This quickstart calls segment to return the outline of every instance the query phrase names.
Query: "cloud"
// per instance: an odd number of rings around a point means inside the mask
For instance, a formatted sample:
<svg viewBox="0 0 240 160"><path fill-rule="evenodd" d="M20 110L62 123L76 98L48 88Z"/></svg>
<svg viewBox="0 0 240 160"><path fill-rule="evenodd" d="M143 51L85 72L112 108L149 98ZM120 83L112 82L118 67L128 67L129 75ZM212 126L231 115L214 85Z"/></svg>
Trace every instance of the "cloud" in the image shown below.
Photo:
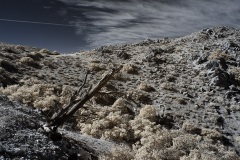
<svg viewBox="0 0 240 160"><path fill-rule="evenodd" d="M204 0L200 1L192 0L181 0L183 1L175 0L170 1L168 0L150 0L146 1L142 0L125 0L119 1L101 0L97 1L69 0L60 0L61 2L78 7L81 12L81 18L80 16L70 22L70 23L75 25L76 33L80 35L84 33L87 34L87 40L92 47L95 47L108 44L132 42L148 38L152 38L173 37L185 35L197 30L208 27L219 25L239 26L240 22L239 19L240 15L239 4L238 0L231 0L227 1L223 0Z"/></svg>

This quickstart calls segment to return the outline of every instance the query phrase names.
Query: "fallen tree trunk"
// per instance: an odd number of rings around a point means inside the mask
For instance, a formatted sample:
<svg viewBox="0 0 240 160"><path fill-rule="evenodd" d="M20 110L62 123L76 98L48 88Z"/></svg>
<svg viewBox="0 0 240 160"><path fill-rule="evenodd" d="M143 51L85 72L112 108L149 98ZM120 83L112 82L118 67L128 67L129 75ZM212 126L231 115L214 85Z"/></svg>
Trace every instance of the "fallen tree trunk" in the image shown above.
<svg viewBox="0 0 240 160"><path fill-rule="evenodd" d="M88 91L78 100L73 100L71 97L69 104L65 107L62 108L58 113L54 114L50 120L49 124L47 126L55 131L60 126L70 118L74 115L74 114L79 108L83 107L83 105L95 95L98 94L99 90L106 85L109 80L112 79L115 74L119 72L122 68L122 66L118 67L120 68L114 69L113 68L112 72L104 76L98 83L98 84L89 91ZM80 92L80 90L84 87L82 86L78 92L79 94ZM86 82L86 77L85 80Z"/></svg>

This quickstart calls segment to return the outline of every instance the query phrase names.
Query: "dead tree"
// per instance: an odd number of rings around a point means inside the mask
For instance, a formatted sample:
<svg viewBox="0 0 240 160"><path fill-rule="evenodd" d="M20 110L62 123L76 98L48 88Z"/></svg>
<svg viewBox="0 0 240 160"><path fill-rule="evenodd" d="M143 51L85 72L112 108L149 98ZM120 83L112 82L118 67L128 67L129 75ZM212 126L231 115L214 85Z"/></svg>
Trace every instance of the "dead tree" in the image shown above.
<svg viewBox="0 0 240 160"><path fill-rule="evenodd" d="M87 76L86 74L86 76L83 84L77 92L70 98L69 103L58 112L54 114L51 118L49 124L48 122L47 127L54 131L56 131L59 126L60 126L70 118L71 118L78 109L83 107L85 103L89 100L100 91L100 89L106 85L108 81L112 79L115 74L119 72L122 68L122 66L118 67L120 68L114 69L113 68L112 72L106 75L100 80L96 86L91 89L91 86L90 88L87 92L81 95L79 99L75 99L77 95L75 94L80 94L80 93L86 82Z"/></svg>

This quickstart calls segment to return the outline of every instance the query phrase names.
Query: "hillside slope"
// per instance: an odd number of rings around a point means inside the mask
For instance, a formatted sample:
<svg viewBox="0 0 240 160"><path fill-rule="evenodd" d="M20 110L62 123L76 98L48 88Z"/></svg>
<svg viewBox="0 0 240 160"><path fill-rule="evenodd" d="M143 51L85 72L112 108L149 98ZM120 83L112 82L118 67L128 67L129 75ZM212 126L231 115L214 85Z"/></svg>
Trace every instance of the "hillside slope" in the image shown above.
<svg viewBox="0 0 240 160"><path fill-rule="evenodd" d="M102 89L102 93L96 96L81 109L77 113L73 119L62 127L66 130L74 130L79 133L89 135L95 138L107 140L123 146L121 147L113 147L111 153L99 153L99 159L179 159L183 160L198 159L213 159L220 160L240 159L240 53L240 30L228 27L216 27L209 29L204 29L188 36L174 39L145 40L139 43L116 46L104 46L94 50L65 55L43 49L5 44L0 44L0 81L2 85L0 92L10 99L25 104L30 107L41 109L46 115L50 115L66 104L71 96L82 84L87 70L90 71L86 87L96 84L104 75L114 68L123 65L122 71Z"/></svg>

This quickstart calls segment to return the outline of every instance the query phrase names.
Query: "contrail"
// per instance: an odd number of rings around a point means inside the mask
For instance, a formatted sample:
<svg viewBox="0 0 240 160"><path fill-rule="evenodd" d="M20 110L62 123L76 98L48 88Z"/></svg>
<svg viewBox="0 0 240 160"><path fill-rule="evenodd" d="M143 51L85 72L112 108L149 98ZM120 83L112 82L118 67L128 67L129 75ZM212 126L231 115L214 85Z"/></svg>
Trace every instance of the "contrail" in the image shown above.
<svg viewBox="0 0 240 160"><path fill-rule="evenodd" d="M27 23L36 24L51 25L62 26L71 27L69 26L73 27L74 25L63 24L53 23L38 22L32 21L24 21L20 20L6 19L0 19L0 21L16 22L19 23Z"/></svg>

